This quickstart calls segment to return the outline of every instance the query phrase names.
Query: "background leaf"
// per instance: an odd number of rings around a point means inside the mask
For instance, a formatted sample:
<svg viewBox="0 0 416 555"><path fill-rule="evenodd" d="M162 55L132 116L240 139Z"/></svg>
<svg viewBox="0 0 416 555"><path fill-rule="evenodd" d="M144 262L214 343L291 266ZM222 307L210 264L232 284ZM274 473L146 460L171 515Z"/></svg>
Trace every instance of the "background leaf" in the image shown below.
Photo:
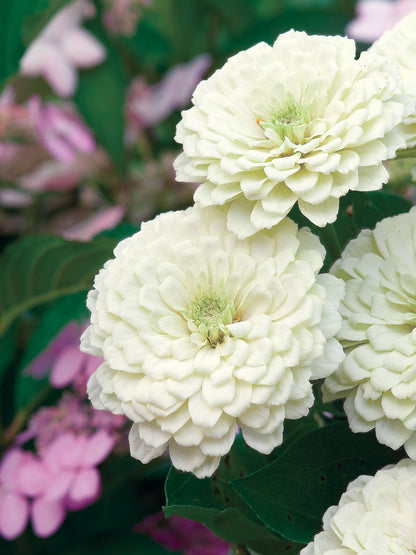
<svg viewBox="0 0 416 555"><path fill-rule="evenodd" d="M230 486L231 480L236 477L246 475L267 462L268 458L245 446L242 438L238 437L231 451L223 460L218 470L213 477L201 480L190 474L177 471L172 467L168 475L165 486L166 498L166 506L164 510L166 516L176 514L192 520L198 520L208 527L221 538L233 543L244 545L262 554L281 553L297 553L300 546L275 535L266 528L241 498L237 496Z"/></svg>
<svg viewBox="0 0 416 555"><path fill-rule="evenodd" d="M0 258L0 266L2 270L0 277L0 335L4 332L15 318L25 311L39 304L53 300L65 295L89 289L92 285L94 276L107 259L111 258L116 241L103 237L95 239L89 243L73 242L67 241L59 237L50 235L38 235L25 237L9 245Z"/></svg>
<svg viewBox="0 0 416 555"><path fill-rule="evenodd" d="M247 477L235 479L231 484L253 510L263 523L282 536L300 543L308 543L322 528L322 516L329 506L338 504L339 499L349 483L361 474L373 475L377 470L388 464L395 463L405 457L403 450L395 451L378 443L373 433L360 434L351 432L347 423L343 422L318 429L302 436L291 446L280 454L275 461Z"/></svg>
<svg viewBox="0 0 416 555"><path fill-rule="evenodd" d="M86 122L94 131L98 143L106 149L120 173L124 173L125 165L124 134L124 113L125 95L128 79L120 58L114 46L105 34L100 29L96 20L90 24L85 26L96 35L98 39L106 48L107 53L105 61L101 64L87 71L81 71L79 75L79 84L74 99L79 110Z"/></svg>

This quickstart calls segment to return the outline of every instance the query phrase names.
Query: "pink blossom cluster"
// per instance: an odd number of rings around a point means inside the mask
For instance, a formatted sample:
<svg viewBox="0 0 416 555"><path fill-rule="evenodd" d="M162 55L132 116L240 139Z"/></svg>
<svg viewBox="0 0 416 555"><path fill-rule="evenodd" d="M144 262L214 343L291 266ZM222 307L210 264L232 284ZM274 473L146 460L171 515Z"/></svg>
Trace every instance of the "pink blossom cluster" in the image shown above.
<svg viewBox="0 0 416 555"><path fill-rule="evenodd" d="M162 511L143 519L135 528L136 531L147 535L171 551L177 551L185 555L228 555L230 551L230 547L229 543L215 536L213 532L197 521L191 521L180 516L174 515L166 519Z"/></svg>
<svg viewBox="0 0 416 555"><path fill-rule="evenodd" d="M62 433L47 445L39 457L18 447L13 447L7 451L0 464L0 534L9 541L20 535L26 527L30 518L35 534L40 537L48 537L58 530L63 522L68 511L79 510L90 505L99 497L101 489L101 480L97 466L109 455L114 445L114 439L106 430L101 430L89 436L85 434L76 435L70 432Z"/></svg>
<svg viewBox="0 0 416 555"><path fill-rule="evenodd" d="M346 29L347 35L358 41L367 43L371 43L380 37L383 32L393 27L405 16L412 11L416 9L416 0L360 0L356 7L356 16L348 25Z"/></svg>
<svg viewBox="0 0 416 555"><path fill-rule="evenodd" d="M141 17L143 7L151 7L153 4L153 0L104 0L104 5L105 9L103 15L103 21L104 25L109 32L113 34L119 34L127 36L132 36L136 31L137 25Z"/></svg>
<svg viewBox="0 0 416 555"><path fill-rule="evenodd" d="M5 454L0 464L0 535L7 539L13 539L22 533L30 519L35 534L40 537L50 536L60 527L68 511L81 510L97 500L101 491L101 480L97 466L114 450L124 452L128 450L125 428L126 418L94 409L87 400L86 384L90 375L100 363L99 358L79 352L79 339L85 325L72 322L65 326L48 347L37 357L26 371L37 377L41 377L49 373L51 385L56 388L72 387L65 391L56 405L40 408L32 417L26 430L17 436L15 443ZM33 439L36 452L24 451L20 446Z"/></svg>

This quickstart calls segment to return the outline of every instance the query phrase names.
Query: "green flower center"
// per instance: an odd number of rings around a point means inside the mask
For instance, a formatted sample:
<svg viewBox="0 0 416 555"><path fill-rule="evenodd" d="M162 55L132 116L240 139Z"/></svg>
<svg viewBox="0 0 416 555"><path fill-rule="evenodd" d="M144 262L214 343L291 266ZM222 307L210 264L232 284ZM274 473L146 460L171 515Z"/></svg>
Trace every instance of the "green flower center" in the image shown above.
<svg viewBox="0 0 416 555"><path fill-rule="evenodd" d="M199 332L205 337L213 347L224 340L224 336L230 334L225 325L232 324L235 313L234 302L228 298L226 294L222 291L214 291L211 287L208 290L190 301L189 309L185 315L191 332Z"/></svg>
<svg viewBox="0 0 416 555"><path fill-rule="evenodd" d="M300 143L304 140L310 118L310 110L306 107L299 104L293 100L289 100L283 108L279 107L271 110L270 119L266 121L258 120L259 125L265 130L272 129L283 141L286 137L294 143Z"/></svg>

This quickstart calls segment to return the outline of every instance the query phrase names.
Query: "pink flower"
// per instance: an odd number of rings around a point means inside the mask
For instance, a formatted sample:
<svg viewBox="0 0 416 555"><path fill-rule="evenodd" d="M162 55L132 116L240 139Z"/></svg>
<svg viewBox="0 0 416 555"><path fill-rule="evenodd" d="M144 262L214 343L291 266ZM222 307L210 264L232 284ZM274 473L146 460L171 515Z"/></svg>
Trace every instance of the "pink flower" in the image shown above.
<svg viewBox="0 0 416 555"><path fill-rule="evenodd" d="M79 510L88 506L98 499L101 491L101 481L99 472L95 466L100 463L108 456L114 445L114 440L106 431L100 431L89 437L84 435L76 435L69 433L62 434L42 452L41 463L41 471L44 477L42 492L37 494L33 502L31 510L32 524L35 534L40 537L47 537L51 535L61 526L68 510ZM29 482L31 477L27 476Z"/></svg>
<svg viewBox="0 0 416 555"><path fill-rule="evenodd" d="M29 504L24 487L22 487L21 478L21 469L27 462L31 461L34 456L18 448L12 448L7 451L0 464L0 535L9 540L12 540L21 534L27 525L29 518Z"/></svg>
<svg viewBox="0 0 416 555"><path fill-rule="evenodd" d="M158 84L149 86L141 76L133 81L128 94L127 107L127 115L129 128L128 133L128 138L132 139L139 129L153 126L164 119L175 109L185 107L189 102L196 86L212 63L210 55L204 54L194 58L191 62L174 66Z"/></svg>
<svg viewBox="0 0 416 555"><path fill-rule="evenodd" d="M34 439L37 452L41 453L45 451L50 444L54 442L57 437L65 433L71 433L76 435L85 434L93 434L104 429L122 448L126 434L125 426L126 418L120 415L114 415L106 411L95 410L86 400L86 386L85 381L76 385L81 391L71 392L65 391L57 405L53 406L40 408L32 417L29 422L28 428L17 437L17 442L21 445L30 440Z"/></svg>
<svg viewBox="0 0 416 555"><path fill-rule="evenodd" d="M360 0L356 7L356 18L349 23L346 29L346 34L358 41L369 43L374 41L380 37L384 31L391 28L407 14L416 9L416 0L397 0L393 1L385 0Z"/></svg>
<svg viewBox="0 0 416 555"><path fill-rule="evenodd" d="M54 158L63 162L70 163L74 161L78 153L88 154L93 152L96 147L95 141L90 131L81 121L77 116L68 110L61 109L51 103L42 105L40 98L36 96L31 97L27 105L29 114L32 118L38 139L48 153Z"/></svg>
<svg viewBox="0 0 416 555"><path fill-rule="evenodd" d="M104 48L93 35L81 27L81 23L86 16L91 15L92 5L86 0L75 0L57 13L29 47L20 62L20 70L23 75L32 76L42 76L58 96L69 97L76 91L78 81L77 68L88 68L98 65L104 60L106 53Z"/></svg>
<svg viewBox="0 0 416 555"><path fill-rule="evenodd" d="M22 533L28 522L30 516L35 534L40 537L49 537L61 526L68 510L81 510L96 501L101 491L101 479L97 466L108 456L114 446L114 439L108 432L101 430L90 436L65 433L57 436L42 452L40 457L17 448L10 449L6 454L0 466L0 535L7 539L13 539Z"/></svg>
<svg viewBox="0 0 416 555"><path fill-rule="evenodd" d="M82 375L83 381L87 382L89 378L96 369L102 362L101 358L83 353L79 350L80 337L87 324L80 324L76 322L69 322L57 335L50 343L47 348L38 355L25 370L25 373L38 377L44 376L50 370L50 382L52 386L58 389L65 387L73 383L78 376Z"/></svg>
<svg viewBox="0 0 416 555"><path fill-rule="evenodd" d="M174 551L179 551L185 555L228 555L231 546L226 542L218 537L201 523L193 521L174 515L166 519L162 511L143 519L139 524L135 526L135 531L142 533L149 536L168 549Z"/></svg>

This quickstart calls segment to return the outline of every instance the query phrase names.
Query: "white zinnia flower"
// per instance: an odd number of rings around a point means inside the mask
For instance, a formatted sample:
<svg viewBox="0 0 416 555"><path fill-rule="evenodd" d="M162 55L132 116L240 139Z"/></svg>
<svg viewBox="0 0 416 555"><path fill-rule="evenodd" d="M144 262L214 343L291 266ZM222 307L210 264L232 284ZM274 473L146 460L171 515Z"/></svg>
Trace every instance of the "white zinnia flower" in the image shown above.
<svg viewBox="0 0 416 555"><path fill-rule="evenodd" d="M395 449L403 445L410 457L416 460L416 227L416 206L409 213L385 219L378 223L374 231L363 230L357 238L348 244L341 258L331 269L332 273L346 282L346 295L339 308L344 322L337 336L345 348L347 356L339 369L325 380L324 393L327 400L347 397L344 406L351 429L355 432L365 432L375 428L378 441Z"/></svg>
<svg viewBox="0 0 416 555"><path fill-rule="evenodd" d="M350 483L345 493L341 496L339 505L330 507L323 516L323 531L316 535L313 541L300 552L301 555L413 555L416 551L416 536L415 532L416 512L416 463L408 459L404 459L394 466L388 466L376 473L374 477L363 475Z"/></svg>
<svg viewBox="0 0 416 555"><path fill-rule="evenodd" d="M271 231L260 232L250 239L240 240L226 229L224 210L218 207L204 208L195 206L184 211L166 213L144 224L141 231L117 246L114 259L107 262L96 278L94 288L87 297L92 322L82 338L82 350L104 356L105 362L90 379L88 390L93 406L128 416L134 422L129 437L132 455L145 463L160 455L168 446L174 467L193 472L199 477L211 475L232 445L238 424L248 445L263 453L269 453L282 442L283 420L298 418L308 413L313 397L310 380L326 376L338 366L343 357L342 346L332 337L340 330L341 320L337 308L343 292L343 282L328 274L316 275L323 264L324 250L316 237L307 229L298 230L296 224L287 219Z"/></svg>
<svg viewBox="0 0 416 555"><path fill-rule="evenodd" d="M400 86L400 93L411 96L416 103L416 61L415 57L416 47L416 35L415 31L416 23L416 11L414 11L403 19L392 29L385 32L371 47L370 51L378 55L383 55L397 63L401 73L402 78ZM399 127L400 133L405 137L408 148L416 145L416 106L412 112Z"/></svg>
<svg viewBox="0 0 416 555"><path fill-rule="evenodd" d="M309 36L303 32L290 31L279 36L273 46L261 43L233 57L207 80L200 83L194 92L192 108L182 113L183 118L177 128L176 140L183 144L184 149L175 162L177 180L185 182L202 182L195 194L195 201L204 205L225 205L227 209L227 227L242 239L261 229L270 228L283 219L297 202L302 213L316 225L323 226L336 220L340 198L350 190L366 191L380 188L388 179L388 174L381 162L394 156L396 149L405 147L405 141L395 128L410 112L412 107L408 97L398 96L399 71L394 64L381 57L365 53L355 60L355 44L353 40L337 36Z"/></svg>

